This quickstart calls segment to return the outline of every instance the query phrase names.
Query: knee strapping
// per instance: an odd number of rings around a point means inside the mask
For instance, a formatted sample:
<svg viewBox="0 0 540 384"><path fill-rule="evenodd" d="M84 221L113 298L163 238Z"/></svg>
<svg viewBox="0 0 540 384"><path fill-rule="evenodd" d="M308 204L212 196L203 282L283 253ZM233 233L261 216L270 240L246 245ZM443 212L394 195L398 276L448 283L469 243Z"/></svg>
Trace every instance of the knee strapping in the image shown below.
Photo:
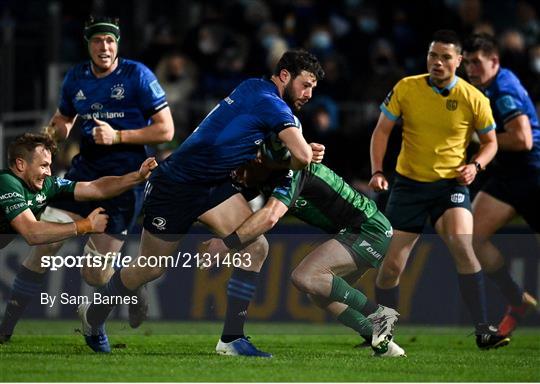
<svg viewBox="0 0 540 384"><path fill-rule="evenodd" d="M84 255L89 256L92 260L92 265L96 265L97 262L100 261L99 265L102 267L108 263L111 267L114 262L114 256L109 253L105 254L100 253L96 248L94 244L90 238L84 246Z"/></svg>

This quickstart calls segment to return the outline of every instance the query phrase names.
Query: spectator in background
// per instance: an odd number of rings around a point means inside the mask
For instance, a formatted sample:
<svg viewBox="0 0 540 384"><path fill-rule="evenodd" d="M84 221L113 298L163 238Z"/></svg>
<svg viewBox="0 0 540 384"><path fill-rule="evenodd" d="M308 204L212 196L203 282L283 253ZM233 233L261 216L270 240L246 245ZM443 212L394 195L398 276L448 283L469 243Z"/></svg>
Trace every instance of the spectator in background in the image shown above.
<svg viewBox="0 0 540 384"><path fill-rule="evenodd" d="M322 95L326 95L337 101L346 101L350 100L351 88L351 74L345 58L338 53L335 52L326 56L322 61L322 65L325 72L326 73L325 82L319 86L318 92Z"/></svg>
<svg viewBox="0 0 540 384"><path fill-rule="evenodd" d="M487 21L484 21L477 24L476 25L473 30L473 34L478 34L482 33L487 34L493 36L495 36L496 33L493 24Z"/></svg>
<svg viewBox="0 0 540 384"><path fill-rule="evenodd" d="M460 0L458 7L458 14L461 24L458 31L457 31L460 36L465 36L471 33L477 24L482 22L483 9L481 0Z"/></svg>
<svg viewBox="0 0 540 384"><path fill-rule="evenodd" d="M529 72L525 82L528 90L533 102L536 102L537 111L540 107L540 43L533 46L529 50Z"/></svg>
<svg viewBox="0 0 540 384"><path fill-rule="evenodd" d="M171 108L176 134L181 141L191 133L188 129L189 117L189 107L190 97L197 85L197 72L195 67L189 58L179 51L172 51L164 56L157 65L156 71L156 75L162 87L167 95L167 100Z"/></svg>
<svg viewBox="0 0 540 384"><path fill-rule="evenodd" d="M362 109L364 122L363 123L366 127L375 124L379 114L378 106L385 97L388 89L390 89L404 76L404 71L397 62L393 46L388 40L382 39L378 39L372 45L369 52L369 69L357 79L352 88L351 93L353 98L361 101L365 105Z"/></svg>
<svg viewBox="0 0 540 384"><path fill-rule="evenodd" d="M525 39L520 31L510 29L502 33L499 39L500 57L502 62L504 62L506 66L517 74L519 78L525 77L528 69Z"/></svg>
<svg viewBox="0 0 540 384"><path fill-rule="evenodd" d="M308 42L309 49L315 54L319 57L324 58L334 52L334 48L333 37L331 32L328 26L324 24L320 24L315 26L312 30L309 37Z"/></svg>
<svg viewBox="0 0 540 384"><path fill-rule="evenodd" d="M525 40L526 45L529 46L539 42L540 36L540 22L537 16L536 10L529 2L525 1L520 1L517 3L516 14L516 20L517 18L516 26L523 35Z"/></svg>

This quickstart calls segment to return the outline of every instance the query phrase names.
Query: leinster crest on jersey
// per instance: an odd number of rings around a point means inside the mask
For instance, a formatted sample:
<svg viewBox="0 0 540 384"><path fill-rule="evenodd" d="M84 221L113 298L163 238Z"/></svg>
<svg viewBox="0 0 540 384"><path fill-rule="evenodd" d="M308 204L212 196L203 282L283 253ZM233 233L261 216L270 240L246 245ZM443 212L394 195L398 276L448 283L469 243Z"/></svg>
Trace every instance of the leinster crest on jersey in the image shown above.
<svg viewBox="0 0 540 384"><path fill-rule="evenodd" d="M115 84L111 89L111 95L110 97L117 100L121 100L124 98L125 90L123 86L123 84Z"/></svg>

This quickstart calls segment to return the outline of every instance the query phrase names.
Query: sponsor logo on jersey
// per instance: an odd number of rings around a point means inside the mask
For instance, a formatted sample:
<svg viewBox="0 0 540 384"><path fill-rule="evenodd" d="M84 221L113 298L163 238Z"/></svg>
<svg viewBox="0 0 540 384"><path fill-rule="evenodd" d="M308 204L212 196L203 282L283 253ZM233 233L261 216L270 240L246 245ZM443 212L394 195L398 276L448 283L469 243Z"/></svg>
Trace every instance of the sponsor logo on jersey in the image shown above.
<svg viewBox="0 0 540 384"><path fill-rule="evenodd" d="M458 105L458 101L453 99L450 99L446 101L446 108L450 111L454 111L457 109Z"/></svg>
<svg viewBox="0 0 540 384"><path fill-rule="evenodd" d="M103 109L103 105L99 103L95 103L91 105L91 109L94 110L98 111L102 109Z"/></svg>
<svg viewBox="0 0 540 384"><path fill-rule="evenodd" d="M255 141L254 144L258 146L259 145L263 142L263 139L259 139Z"/></svg>
<svg viewBox="0 0 540 384"><path fill-rule="evenodd" d="M297 199L299 200L296 200L294 205L295 205L296 208L301 208L306 206L307 205L307 201L302 199Z"/></svg>
<svg viewBox="0 0 540 384"><path fill-rule="evenodd" d="M117 100L122 100L125 96L125 90L123 86L123 84L115 84L111 89L111 93L110 97Z"/></svg>
<svg viewBox="0 0 540 384"><path fill-rule="evenodd" d="M159 230L165 230L166 228L166 221L164 218L160 217L154 217L152 221L152 225L153 225Z"/></svg>
<svg viewBox="0 0 540 384"><path fill-rule="evenodd" d="M379 259L383 256L373 248L370 243L364 240L362 240L361 244L360 242L360 247L364 247L368 253L369 253L375 257L377 259Z"/></svg>
<svg viewBox="0 0 540 384"><path fill-rule="evenodd" d="M465 199L465 195L461 193L455 193L451 195L450 199L452 203L463 203Z"/></svg>
<svg viewBox="0 0 540 384"><path fill-rule="evenodd" d="M81 89L76 93L75 98L76 101L86 100L86 97Z"/></svg>
<svg viewBox="0 0 540 384"><path fill-rule="evenodd" d="M109 119L124 118L125 114L124 112L113 112L103 111L101 112L95 112L91 113L81 114L80 117L85 120L91 120L94 118L102 120L103 119Z"/></svg>
<svg viewBox="0 0 540 384"><path fill-rule="evenodd" d="M24 197L20 194L16 192L12 192L8 193L5 194L1 195L0 196L0 200L3 200L12 198L17 197L22 198Z"/></svg>
<svg viewBox="0 0 540 384"><path fill-rule="evenodd" d="M26 206L26 202L21 202L16 204L15 204L11 206L5 208L5 213L8 214L13 211L17 210L18 209Z"/></svg>
<svg viewBox="0 0 540 384"><path fill-rule="evenodd" d="M390 230L385 231L385 236L389 238L393 236L393 228L388 229Z"/></svg>

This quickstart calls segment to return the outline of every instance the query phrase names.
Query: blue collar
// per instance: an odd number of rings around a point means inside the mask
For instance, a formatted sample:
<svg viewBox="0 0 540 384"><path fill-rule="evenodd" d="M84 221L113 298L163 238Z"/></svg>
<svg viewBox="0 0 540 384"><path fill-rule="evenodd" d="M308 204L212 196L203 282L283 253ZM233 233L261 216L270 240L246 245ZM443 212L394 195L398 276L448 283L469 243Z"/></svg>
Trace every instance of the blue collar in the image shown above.
<svg viewBox="0 0 540 384"><path fill-rule="evenodd" d="M430 77L428 75L427 79L428 85L438 94L446 93L447 96L456 85L458 80L458 76L454 76L454 77L450 84L449 84L445 87L441 89L435 86L431 81Z"/></svg>

